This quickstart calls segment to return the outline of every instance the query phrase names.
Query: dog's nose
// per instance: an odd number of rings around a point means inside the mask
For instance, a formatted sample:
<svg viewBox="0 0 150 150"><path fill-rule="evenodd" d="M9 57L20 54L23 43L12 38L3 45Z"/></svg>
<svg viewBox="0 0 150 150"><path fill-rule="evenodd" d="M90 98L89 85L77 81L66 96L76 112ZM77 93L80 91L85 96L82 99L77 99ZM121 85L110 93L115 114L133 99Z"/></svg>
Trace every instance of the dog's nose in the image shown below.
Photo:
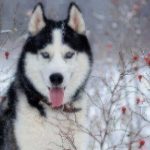
<svg viewBox="0 0 150 150"><path fill-rule="evenodd" d="M63 81L63 76L59 73L55 73L51 75L50 78L51 83L56 86L61 84Z"/></svg>

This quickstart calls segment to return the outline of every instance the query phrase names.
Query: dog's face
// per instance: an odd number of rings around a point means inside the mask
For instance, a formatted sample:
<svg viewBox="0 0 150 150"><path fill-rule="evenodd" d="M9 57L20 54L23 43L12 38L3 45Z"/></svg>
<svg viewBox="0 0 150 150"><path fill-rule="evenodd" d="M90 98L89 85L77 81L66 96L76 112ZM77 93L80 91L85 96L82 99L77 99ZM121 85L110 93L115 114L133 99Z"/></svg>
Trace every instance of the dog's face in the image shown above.
<svg viewBox="0 0 150 150"><path fill-rule="evenodd" d="M48 98L48 102L52 104L53 107L58 107L70 101L71 101L72 97L76 95L80 88L84 85L86 80L88 77L90 71L90 67L92 62L92 56L89 44L87 39L85 35L85 24L81 13L77 5L72 3L69 8L68 14L68 18L66 20L57 22L52 20L49 20L45 17L43 7L40 3L35 8L32 14L29 24L29 29L30 35L25 44L23 54L24 52L24 68L26 76L33 85L35 89L43 95Z"/></svg>
<svg viewBox="0 0 150 150"><path fill-rule="evenodd" d="M41 74L46 85L50 88L56 87L60 87L65 89L67 87L68 83L69 82L74 71L76 65L77 53L76 51L66 44L65 45L62 41L62 32L60 29L56 29L52 31L53 40L52 44L49 44L44 48L40 51L39 50L38 55L40 70Z"/></svg>

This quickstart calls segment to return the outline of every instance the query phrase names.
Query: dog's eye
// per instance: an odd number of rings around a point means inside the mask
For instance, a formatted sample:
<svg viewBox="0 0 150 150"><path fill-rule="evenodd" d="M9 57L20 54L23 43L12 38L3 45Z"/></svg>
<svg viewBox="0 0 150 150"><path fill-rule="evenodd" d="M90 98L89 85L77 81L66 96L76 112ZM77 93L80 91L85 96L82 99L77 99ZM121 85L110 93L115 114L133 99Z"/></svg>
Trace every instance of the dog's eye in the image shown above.
<svg viewBox="0 0 150 150"><path fill-rule="evenodd" d="M64 57L66 58L64 59L71 59L74 55L76 53L72 52L67 52Z"/></svg>
<svg viewBox="0 0 150 150"><path fill-rule="evenodd" d="M50 57L49 53L45 52L41 52L41 56L46 59L49 59Z"/></svg>

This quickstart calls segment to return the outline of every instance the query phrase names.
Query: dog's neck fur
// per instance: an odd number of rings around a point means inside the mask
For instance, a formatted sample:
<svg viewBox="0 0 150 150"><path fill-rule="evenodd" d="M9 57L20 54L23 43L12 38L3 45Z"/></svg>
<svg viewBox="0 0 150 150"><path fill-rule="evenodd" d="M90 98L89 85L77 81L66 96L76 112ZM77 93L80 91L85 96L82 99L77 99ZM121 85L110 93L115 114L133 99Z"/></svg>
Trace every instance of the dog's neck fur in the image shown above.
<svg viewBox="0 0 150 150"><path fill-rule="evenodd" d="M83 141L85 140L85 137L81 137L83 133L83 132L79 130L74 130L80 125L84 127L86 127L86 109L87 105L86 102L87 98L83 95L83 100L74 102L76 108L77 107L81 107L84 109L83 110L76 113L67 113L63 111L59 110L55 110L51 109L48 105L43 105L46 115L46 117L42 117L39 113L39 111L31 106L28 102L27 98L25 94L23 91L19 91L20 89L17 90L17 95L19 100L16 106L17 114L16 113L15 132L16 138L18 145L20 149L29 149L33 150L38 149L36 150L47 149L56 149L61 150L62 148L57 145L53 144L53 142L57 142L59 144L68 144L63 146L67 149L73 149L69 146L70 144L66 142L65 143L60 140L62 140L59 134L62 130L63 131L62 135L64 135L63 133L69 133L70 136L75 138L75 144L78 150L79 149L84 149L80 146L84 147ZM42 144L36 144L37 140L38 141ZM79 137L81 138L76 138L77 137L75 136Z"/></svg>

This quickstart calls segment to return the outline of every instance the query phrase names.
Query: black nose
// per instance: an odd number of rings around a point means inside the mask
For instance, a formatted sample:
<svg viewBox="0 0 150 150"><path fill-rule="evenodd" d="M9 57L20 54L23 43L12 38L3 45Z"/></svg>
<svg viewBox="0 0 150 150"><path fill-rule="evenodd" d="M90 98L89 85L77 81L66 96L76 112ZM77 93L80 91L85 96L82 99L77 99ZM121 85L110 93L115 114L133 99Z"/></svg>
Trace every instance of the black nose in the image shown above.
<svg viewBox="0 0 150 150"><path fill-rule="evenodd" d="M50 78L51 83L56 86L61 84L63 81L63 76L59 73L55 73L51 75Z"/></svg>

